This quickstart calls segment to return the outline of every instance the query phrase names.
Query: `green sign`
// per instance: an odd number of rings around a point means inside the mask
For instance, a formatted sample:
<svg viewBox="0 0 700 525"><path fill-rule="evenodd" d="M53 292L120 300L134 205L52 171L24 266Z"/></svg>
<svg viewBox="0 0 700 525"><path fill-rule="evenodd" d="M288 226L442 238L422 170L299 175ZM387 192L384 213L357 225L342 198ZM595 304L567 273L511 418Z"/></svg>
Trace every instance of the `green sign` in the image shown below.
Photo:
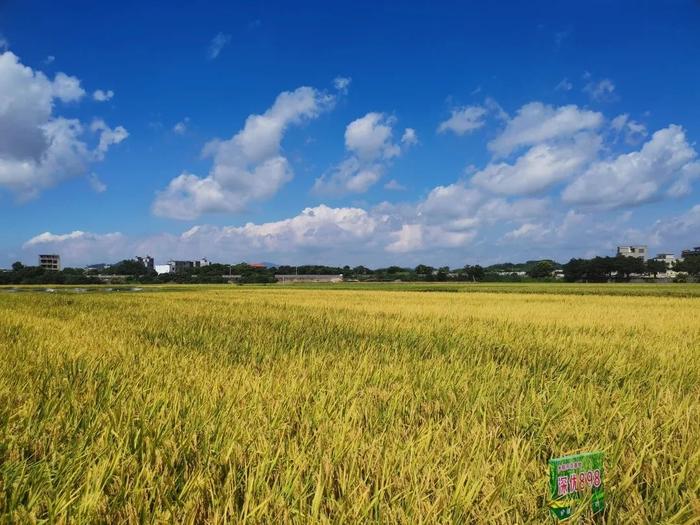
<svg viewBox="0 0 700 525"><path fill-rule="evenodd" d="M561 520L566 520L574 514L578 505L583 501L590 501L592 512L597 513L604 511L603 452L592 452L549 459L551 499L550 508L552 515Z"/></svg>

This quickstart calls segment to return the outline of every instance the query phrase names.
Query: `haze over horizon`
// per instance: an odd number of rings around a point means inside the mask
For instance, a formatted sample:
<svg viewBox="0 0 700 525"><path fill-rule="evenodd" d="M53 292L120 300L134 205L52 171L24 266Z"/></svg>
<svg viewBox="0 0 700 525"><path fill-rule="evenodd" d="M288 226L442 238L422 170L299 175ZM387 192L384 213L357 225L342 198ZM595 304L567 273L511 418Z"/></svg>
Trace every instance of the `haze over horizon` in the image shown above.
<svg viewBox="0 0 700 525"><path fill-rule="evenodd" d="M150 253L161 263L171 258L206 258L220 262L273 261L279 264L450 265L612 255L617 244L648 244L652 254L700 245L700 89L700 4L689 0L674 2L517 3L493 5L427 2L346 4L264 2L178 7L167 4L102 4L69 9L52 2L3 2L0 9L0 268L19 260L33 265L38 252L60 253L66 266L108 262Z"/></svg>

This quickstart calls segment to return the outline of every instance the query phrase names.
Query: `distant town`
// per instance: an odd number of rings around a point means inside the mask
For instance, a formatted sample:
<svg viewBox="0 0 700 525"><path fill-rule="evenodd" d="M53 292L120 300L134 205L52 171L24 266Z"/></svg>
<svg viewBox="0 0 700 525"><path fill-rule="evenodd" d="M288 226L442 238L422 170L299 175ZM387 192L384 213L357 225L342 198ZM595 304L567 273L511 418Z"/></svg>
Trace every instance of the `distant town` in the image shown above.
<svg viewBox="0 0 700 525"><path fill-rule="evenodd" d="M212 262L205 258L194 260L170 260L164 264L158 264L150 255L138 256L111 264L94 264L81 268L63 267L60 254L39 254L36 266L26 266L19 262L13 264L12 269L0 271L0 284L55 284L184 283L276 283L287 284L304 282L395 281L465 281L514 282L527 280L581 282L700 282L700 246L683 250L679 257L672 253L660 253L650 258L647 245L617 246L616 255L586 259L572 259L565 265L552 260L533 260L522 263L504 263L487 266L469 265L460 268L436 267L421 264L413 268L394 266L372 269L364 266L344 267L316 265L289 266L270 263L249 263L227 264Z"/></svg>

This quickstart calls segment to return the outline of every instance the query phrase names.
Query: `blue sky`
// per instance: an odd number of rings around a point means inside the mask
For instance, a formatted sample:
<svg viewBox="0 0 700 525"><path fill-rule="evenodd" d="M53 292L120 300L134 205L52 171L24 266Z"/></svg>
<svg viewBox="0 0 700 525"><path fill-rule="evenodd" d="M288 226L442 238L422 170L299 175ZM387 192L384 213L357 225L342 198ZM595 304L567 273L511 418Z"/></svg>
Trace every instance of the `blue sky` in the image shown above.
<svg viewBox="0 0 700 525"><path fill-rule="evenodd" d="M31 263L39 252L60 252L67 265L109 261L149 253L161 263L172 257L206 257L217 261L272 260L281 263L452 265L610 254L618 243L645 243L654 251L675 251L700 243L700 164L697 156L700 127L700 5L696 2L472 2L412 3L230 2L173 8L169 3L76 3L69 9L52 2L0 2L0 267L19 259Z"/></svg>

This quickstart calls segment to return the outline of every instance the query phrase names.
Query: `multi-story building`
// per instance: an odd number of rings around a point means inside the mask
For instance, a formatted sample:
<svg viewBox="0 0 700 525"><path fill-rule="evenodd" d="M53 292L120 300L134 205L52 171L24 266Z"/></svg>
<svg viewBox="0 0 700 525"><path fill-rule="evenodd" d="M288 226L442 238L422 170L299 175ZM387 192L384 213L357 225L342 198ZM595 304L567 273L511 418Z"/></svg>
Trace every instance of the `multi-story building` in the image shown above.
<svg viewBox="0 0 700 525"><path fill-rule="evenodd" d="M155 262L154 263L154 258L148 255L147 255L143 257L138 256L134 258L136 259L135 260L140 263L144 265L147 270L154 270Z"/></svg>
<svg viewBox="0 0 700 525"><path fill-rule="evenodd" d="M647 245L634 245L632 246L617 246L617 256L635 257L646 261L648 252Z"/></svg>
<svg viewBox="0 0 700 525"><path fill-rule="evenodd" d="M206 258L202 258L202 259L194 261L182 260L172 260L168 262L169 268L169 273L179 273L185 271L203 267L208 266L211 264Z"/></svg>
<svg viewBox="0 0 700 525"><path fill-rule="evenodd" d="M169 269L169 273L178 273L194 268L194 261L173 260L168 261Z"/></svg>
<svg viewBox="0 0 700 525"><path fill-rule="evenodd" d="M700 246L691 249L683 250L682 253L682 258L700 256Z"/></svg>
<svg viewBox="0 0 700 525"><path fill-rule="evenodd" d="M48 270L59 271L61 270L61 264L60 255L56 254L43 254L38 256L39 266L44 269Z"/></svg>
<svg viewBox="0 0 700 525"><path fill-rule="evenodd" d="M674 254L670 253L661 253L652 259L656 261L665 263L668 268L670 269L677 260Z"/></svg>
<svg viewBox="0 0 700 525"><path fill-rule="evenodd" d="M170 273L170 265L168 264L162 264L158 265L155 265L154 268L157 274L163 274Z"/></svg>

